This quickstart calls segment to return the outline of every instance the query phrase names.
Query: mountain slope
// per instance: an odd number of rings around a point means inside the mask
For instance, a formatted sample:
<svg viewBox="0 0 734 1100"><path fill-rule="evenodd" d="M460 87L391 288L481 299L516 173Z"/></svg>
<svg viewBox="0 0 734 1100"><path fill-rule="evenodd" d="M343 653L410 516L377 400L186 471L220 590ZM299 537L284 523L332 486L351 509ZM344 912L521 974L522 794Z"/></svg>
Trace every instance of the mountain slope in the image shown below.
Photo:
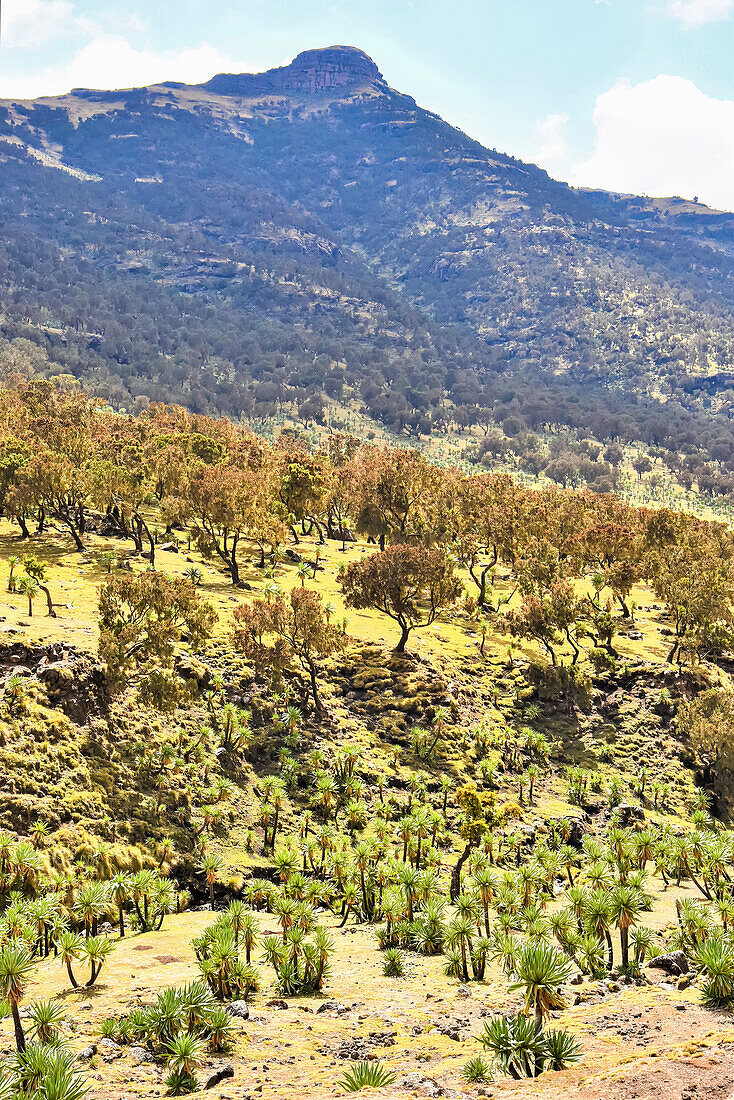
<svg viewBox="0 0 734 1100"><path fill-rule="evenodd" d="M0 104L0 324L6 363L32 359L38 369L73 373L118 405L137 398L178 400L203 410L266 416L285 401L317 411L320 393L357 402L396 427L423 431L445 419L442 401L492 406L499 416L532 426L565 421L605 437L617 435L728 457L734 440L728 424L733 396L728 368L734 349L734 216L689 203L574 190L535 167L485 148L387 85L373 62L357 49L337 47L303 53L290 65L261 75L221 75L198 87L167 84L124 92L77 91L56 99Z"/></svg>

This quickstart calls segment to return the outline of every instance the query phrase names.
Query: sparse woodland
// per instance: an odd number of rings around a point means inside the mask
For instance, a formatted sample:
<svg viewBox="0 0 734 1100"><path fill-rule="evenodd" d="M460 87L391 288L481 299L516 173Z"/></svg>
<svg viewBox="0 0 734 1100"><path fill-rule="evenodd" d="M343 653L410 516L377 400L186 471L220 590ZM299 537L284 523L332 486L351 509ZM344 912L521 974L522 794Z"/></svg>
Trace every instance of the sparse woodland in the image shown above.
<svg viewBox="0 0 734 1100"><path fill-rule="evenodd" d="M486 1083L586 1071L594 1042L580 1013L601 998L643 998L656 972L676 975L656 997L685 997L701 1030L734 1003L734 836L728 831L734 763L734 694L729 674L734 635L734 537L724 525L665 508L637 508L608 493L522 486L506 474L465 472L432 462L415 450L374 445L334 432L316 446L293 430L271 443L232 423L157 404L136 416L117 413L70 383L17 379L0 393L0 490L7 603L18 623L4 646L0 749L4 773L0 843L0 994L8 1028L1 1094L16 1099L124 1095L120 1067L142 1066L160 1090L182 1094L199 1088L225 1055L248 1081L246 1017L293 1001L329 1012L350 980L384 986L388 1000L415 981L484 1006L469 1022L433 1024L439 1037L465 1044L431 1068L469 1096ZM376 1039L343 1042L343 1073L314 1057L333 1089L390 1088L417 1073L409 1046L381 1051ZM137 943L171 945L181 982L160 982L126 997ZM87 648L63 642L76 610L58 594L76 573L96 632ZM99 997L92 1031L78 1019L83 996Z"/></svg>

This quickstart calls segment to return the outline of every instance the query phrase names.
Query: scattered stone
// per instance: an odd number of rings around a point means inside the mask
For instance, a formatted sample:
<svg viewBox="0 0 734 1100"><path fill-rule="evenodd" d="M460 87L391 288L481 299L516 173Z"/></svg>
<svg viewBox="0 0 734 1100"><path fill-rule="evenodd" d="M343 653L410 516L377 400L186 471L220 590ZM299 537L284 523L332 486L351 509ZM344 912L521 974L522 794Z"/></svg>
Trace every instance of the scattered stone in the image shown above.
<svg viewBox="0 0 734 1100"><path fill-rule="evenodd" d="M245 1020L249 1019L249 1007L245 1000L234 1000L227 1005L227 1010L230 1015Z"/></svg>
<svg viewBox="0 0 734 1100"><path fill-rule="evenodd" d="M289 1007L288 1003L281 999L275 998L277 999L272 999L266 1002L266 1006L272 1008L283 1010L288 1009Z"/></svg>
<svg viewBox="0 0 734 1100"><path fill-rule="evenodd" d="M689 988L691 984L690 978L688 974L682 974L678 979L677 984L677 988L679 991L683 991Z"/></svg>
<svg viewBox="0 0 734 1100"><path fill-rule="evenodd" d="M98 1049L96 1044L92 1044L80 1051L78 1055L78 1059L83 1060L90 1060L93 1056L97 1054Z"/></svg>

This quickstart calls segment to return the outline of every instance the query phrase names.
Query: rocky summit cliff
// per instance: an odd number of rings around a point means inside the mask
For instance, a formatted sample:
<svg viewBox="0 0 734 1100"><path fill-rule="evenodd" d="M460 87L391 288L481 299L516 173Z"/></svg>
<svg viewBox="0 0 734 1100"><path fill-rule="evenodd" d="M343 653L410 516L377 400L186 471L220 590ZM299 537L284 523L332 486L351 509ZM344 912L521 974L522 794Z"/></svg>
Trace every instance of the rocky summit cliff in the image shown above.
<svg viewBox="0 0 734 1100"><path fill-rule="evenodd" d="M263 417L288 406L319 416L324 400L355 405L396 429L416 433L442 426L447 407L488 407L514 430L566 423L602 438L617 436L733 456L731 362L734 355L734 216L675 198L650 199L574 189L504 153L485 148L385 82L376 64L358 48L336 46L302 53L289 65L260 74L219 75L199 87L170 83L123 91L77 90L68 96L0 104L0 359L12 368L73 375L118 407L153 400L177 401L200 411Z"/></svg>
<svg viewBox="0 0 734 1100"><path fill-rule="evenodd" d="M374 62L361 50L346 46L335 46L324 49L303 51L289 65L272 69L263 74L219 75L201 86L217 94L234 95L247 97L273 93L303 92L311 95L338 89L353 88L358 85L377 83L384 84L382 76Z"/></svg>

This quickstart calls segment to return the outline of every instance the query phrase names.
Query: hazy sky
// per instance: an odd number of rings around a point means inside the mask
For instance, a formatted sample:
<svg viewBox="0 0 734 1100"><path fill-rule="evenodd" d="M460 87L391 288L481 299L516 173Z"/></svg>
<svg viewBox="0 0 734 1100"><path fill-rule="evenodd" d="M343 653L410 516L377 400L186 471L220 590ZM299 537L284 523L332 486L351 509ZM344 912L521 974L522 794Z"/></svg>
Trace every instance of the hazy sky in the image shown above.
<svg viewBox="0 0 734 1100"><path fill-rule="evenodd" d="M649 194L681 194L734 210L734 0L323 0L117 0L2 0L2 43L0 47L0 97L17 98L60 93L75 87L126 87L170 79L199 83L218 71L258 71L287 62L300 50L339 43L358 46L371 55L390 83L493 148L539 163L555 176L575 183Z"/></svg>

